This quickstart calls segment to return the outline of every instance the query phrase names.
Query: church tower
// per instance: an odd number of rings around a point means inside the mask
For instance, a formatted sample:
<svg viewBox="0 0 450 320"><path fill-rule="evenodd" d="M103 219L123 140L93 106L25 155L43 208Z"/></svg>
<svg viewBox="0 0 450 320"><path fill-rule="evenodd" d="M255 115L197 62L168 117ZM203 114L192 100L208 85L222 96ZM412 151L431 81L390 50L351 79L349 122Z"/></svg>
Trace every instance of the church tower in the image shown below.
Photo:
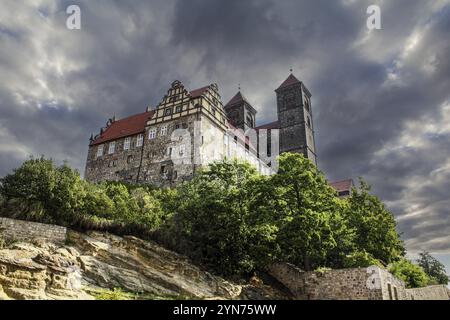
<svg viewBox="0 0 450 320"><path fill-rule="evenodd" d="M314 133L314 128L313 124L311 100L311 94L304 84L300 81L291 73L287 79L281 84L279 88L275 90L277 97L277 110L280 132L280 153L287 152L300 153L312 161L317 166Z"/></svg>
<svg viewBox="0 0 450 320"><path fill-rule="evenodd" d="M242 94L240 91L225 105L225 110L229 119L231 124L236 128L241 129L245 132L249 129L253 129L255 126L256 111Z"/></svg>

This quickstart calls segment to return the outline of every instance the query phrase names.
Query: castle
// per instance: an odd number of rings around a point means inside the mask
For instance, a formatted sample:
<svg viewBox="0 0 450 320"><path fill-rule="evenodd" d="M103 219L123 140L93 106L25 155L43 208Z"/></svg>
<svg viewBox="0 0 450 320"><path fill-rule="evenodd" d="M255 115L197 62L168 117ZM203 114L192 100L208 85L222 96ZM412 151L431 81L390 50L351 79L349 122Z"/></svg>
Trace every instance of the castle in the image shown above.
<svg viewBox="0 0 450 320"><path fill-rule="evenodd" d="M148 108L145 112L119 120L111 118L97 136L91 136L85 172L85 179L91 182L110 181L121 181L135 183L144 183L160 186L172 186L191 178L198 169L212 162L226 158L236 158L246 160L256 167L261 174L270 174L276 171L276 156L284 152L300 153L317 164L310 90L291 73L285 81L275 90L277 101L277 121L256 127L256 110L240 91L224 106L216 83L189 92L180 81L174 81L166 94L156 108Z"/></svg>

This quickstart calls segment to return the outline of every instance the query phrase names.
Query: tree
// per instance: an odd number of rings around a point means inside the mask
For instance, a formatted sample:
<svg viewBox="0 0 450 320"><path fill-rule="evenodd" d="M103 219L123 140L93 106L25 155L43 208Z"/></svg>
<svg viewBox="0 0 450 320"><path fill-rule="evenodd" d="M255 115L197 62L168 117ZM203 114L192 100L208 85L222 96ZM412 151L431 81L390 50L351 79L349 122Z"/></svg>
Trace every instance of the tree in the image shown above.
<svg viewBox="0 0 450 320"><path fill-rule="evenodd" d="M427 286L429 282L429 278L422 268L420 266L413 264L410 260L402 259L398 261L393 263L389 267L389 271L394 275L405 282L407 288L414 288L423 287Z"/></svg>
<svg viewBox="0 0 450 320"><path fill-rule="evenodd" d="M327 182L324 176L313 163L300 154L284 153L279 158L279 173L272 177L272 185L275 189L275 194L278 205L278 214L281 215L278 240L281 250L282 258L287 261L303 267L306 271L324 265L330 264L331 260L338 260L343 258L347 252L351 251L353 231L347 228L345 219L340 211L341 207L335 191ZM341 245L339 254L333 250L337 248ZM332 263L332 265L340 264L339 260Z"/></svg>
<svg viewBox="0 0 450 320"><path fill-rule="evenodd" d="M426 251L422 251L424 252L419 253L419 259L417 260L418 264L430 278L432 283L447 285L449 281L449 277L446 273L445 266L435 258L429 254L430 253Z"/></svg>
<svg viewBox="0 0 450 320"><path fill-rule="evenodd" d="M166 227L172 236L171 246L188 255L219 273L227 275L243 274L251 271L261 264L260 258L271 254L270 244L274 240L277 229L264 216L258 216L258 210L255 206L260 195L257 194L264 191L262 178L250 164L237 161L223 161L214 163L196 175L192 180L181 185L176 192L172 207L175 211L170 222Z"/></svg>
<svg viewBox="0 0 450 320"><path fill-rule="evenodd" d="M405 248L396 229L396 222L394 217L379 198L370 194L370 187L361 178L359 190L353 188L351 196L347 199L348 205L347 215L350 227L356 230L356 242L357 250L361 252L367 252L374 258L381 261L386 265L403 257L405 253Z"/></svg>

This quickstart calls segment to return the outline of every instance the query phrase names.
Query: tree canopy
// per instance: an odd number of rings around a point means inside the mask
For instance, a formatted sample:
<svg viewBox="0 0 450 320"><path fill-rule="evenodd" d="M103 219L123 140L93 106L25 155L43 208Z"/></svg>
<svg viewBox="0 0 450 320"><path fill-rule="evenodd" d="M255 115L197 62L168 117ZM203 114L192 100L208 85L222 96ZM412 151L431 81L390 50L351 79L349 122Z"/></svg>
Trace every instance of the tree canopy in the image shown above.
<svg viewBox="0 0 450 320"><path fill-rule="evenodd" d="M152 238L206 266L215 272L226 275L242 275L265 267L275 261L291 262L306 270L321 268L365 267L371 265L385 265L401 260L405 251L397 231L394 217L377 197L371 194L369 186L361 180L359 190L355 188L349 198L340 199L321 171L302 155L286 153L279 157L279 173L269 176L260 175L250 164L236 160L225 160L213 163L203 169L191 180L183 183L172 189L158 189L147 186L131 185L115 182L92 184L81 179L79 173L65 165L57 166L51 161L43 158L26 160L18 169L0 180L0 215L4 215L86 229L98 229ZM436 267L430 268L438 280Z"/></svg>

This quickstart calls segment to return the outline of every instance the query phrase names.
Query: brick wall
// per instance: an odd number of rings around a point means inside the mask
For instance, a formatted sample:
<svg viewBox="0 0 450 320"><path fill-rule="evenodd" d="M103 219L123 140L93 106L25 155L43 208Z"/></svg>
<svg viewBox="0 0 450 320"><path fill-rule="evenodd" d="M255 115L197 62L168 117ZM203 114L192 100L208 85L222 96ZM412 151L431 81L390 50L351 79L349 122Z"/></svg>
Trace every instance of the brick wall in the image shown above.
<svg viewBox="0 0 450 320"><path fill-rule="evenodd" d="M0 218L0 236L6 239L22 241L34 241L39 240L51 242L56 243L64 243L66 239L66 235L67 229L64 227L31 222L11 219L7 218Z"/></svg>

